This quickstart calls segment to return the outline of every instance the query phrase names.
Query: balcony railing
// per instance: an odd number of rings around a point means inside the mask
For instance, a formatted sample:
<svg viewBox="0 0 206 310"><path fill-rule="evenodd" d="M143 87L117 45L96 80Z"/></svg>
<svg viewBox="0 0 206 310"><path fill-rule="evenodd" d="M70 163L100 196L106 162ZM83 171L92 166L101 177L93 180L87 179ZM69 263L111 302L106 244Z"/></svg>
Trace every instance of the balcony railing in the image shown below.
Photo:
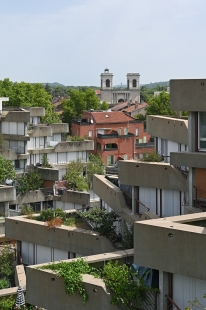
<svg viewBox="0 0 206 310"><path fill-rule="evenodd" d="M54 192L53 187L49 187L47 188L40 188L40 189L45 196L54 195Z"/></svg>
<svg viewBox="0 0 206 310"><path fill-rule="evenodd" d="M139 201L140 200L135 199L135 209L136 213L140 216L146 212L148 212L150 209L145 205ZM132 196L128 193L124 191L121 192L123 193L125 200L125 202L127 206L131 211L132 209Z"/></svg>
<svg viewBox="0 0 206 310"><path fill-rule="evenodd" d="M185 166L176 166L175 164L175 168L176 168L181 172L183 176L187 179L189 172L189 167ZM162 162L169 163L170 163L170 156L166 156L162 155L161 158L162 156Z"/></svg>
<svg viewBox="0 0 206 310"><path fill-rule="evenodd" d="M200 209L204 212L206 211L206 191L201 189L199 189L195 187L196 194L196 198L194 204L196 205L194 206Z"/></svg>
<svg viewBox="0 0 206 310"><path fill-rule="evenodd" d="M154 142L149 142L147 143L136 143L135 146L137 148L153 148L154 146Z"/></svg>
<svg viewBox="0 0 206 310"><path fill-rule="evenodd" d="M167 295L164 296L167 298L167 310L173 310L173 309L177 310L181 310L175 302Z"/></svg>

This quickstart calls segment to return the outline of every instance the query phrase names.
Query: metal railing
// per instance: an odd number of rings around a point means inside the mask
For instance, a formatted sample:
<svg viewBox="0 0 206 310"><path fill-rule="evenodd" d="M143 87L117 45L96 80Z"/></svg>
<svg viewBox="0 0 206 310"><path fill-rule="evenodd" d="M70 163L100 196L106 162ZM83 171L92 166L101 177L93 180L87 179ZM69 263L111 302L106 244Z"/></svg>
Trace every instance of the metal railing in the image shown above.
<svg viewBox="0 0 206 310"><path fill-rule="evenodd" d="M149 288L146 291L146 301L142 303L141 309L148 310L158 310L157 305L157 298L158 292L155 292L153 289Z"/></svg>
<svg viewBox="0 0 206 310"><path fill-rule="evenodd" d="M187 179L189 172L189 167L185 166L175 166L175 168L176 168L181 172L183 176Z"/></svg>
<svg viewBox="0 0 206 310"><path fill-rule="evenodd" d="M167 156L161 155L162 159L162 162L166 163L170 163L170 156Z"/></svg>
<svg viewBox="0 0 206 310"><path fill-rule="evenodd" d="M197 188L195 187L196 194L195 203L195 207L199 208L200 209L205 212L206 210L206 191L202 189Z"/></svg>
<svg viewBox="0 0 206 310"><path fill-rule="evenodd" d="M167 295L164 296L167 298L167 310L172 310L173 309L177 310L181 310L175 302Z"/></svg>
<svg viewBox="0 0 206 310"><path fill-rule="evenodd" d="M139 201L140 200L135 199L135 209L136 213L140 216L146 212L148 212L150 209L145 205ZM125 199L125 202L127 206L131 211L132 209L132 196L128 193L124 191L122 191L123 195Z"/></svg>
<svg viewBox="0 0 206 310"><path fill-rule="evenodd" d="M50 187L46 188L40 188L40 189L45 196L50 195L54 195L54 192L53 187Z"/></svg>

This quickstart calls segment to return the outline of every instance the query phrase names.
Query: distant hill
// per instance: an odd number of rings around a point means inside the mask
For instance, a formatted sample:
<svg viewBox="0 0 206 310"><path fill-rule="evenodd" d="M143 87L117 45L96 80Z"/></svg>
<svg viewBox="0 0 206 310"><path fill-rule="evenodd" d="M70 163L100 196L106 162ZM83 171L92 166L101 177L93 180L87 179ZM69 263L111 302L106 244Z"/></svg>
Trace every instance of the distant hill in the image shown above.
<svg viewBox="0 0 206 310"><path fill-rule="evenodd" d="M52 88L59 86L62 87L66 87L66 86L57 82L53 82L53 83L42 83L44 87L46 84L47 84Z"/></svg>
<svg viewBox="0 0 206 310"><path fill-rule="evenodd" d="M169 86L169 81L160 81L162 82L157 82L146 84L142 84L140 85L148 88L155 88L159 86Z"/></svg>

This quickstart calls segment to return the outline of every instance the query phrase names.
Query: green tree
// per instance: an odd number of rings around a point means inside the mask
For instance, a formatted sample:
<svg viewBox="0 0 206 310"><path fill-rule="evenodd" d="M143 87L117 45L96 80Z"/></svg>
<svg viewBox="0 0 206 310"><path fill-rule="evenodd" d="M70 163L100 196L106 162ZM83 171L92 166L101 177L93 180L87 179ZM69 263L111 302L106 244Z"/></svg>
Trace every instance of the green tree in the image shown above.
<svg viewBox="0 0 206 310"><path fill-rule="evenodd" d="M67 167L67 171L65 175L63 175L63 179L67 181L67 184L68 188L72 188L72 189L80 191L87 190L89 189L88 185L86 182L84 177L83 176L83 163L81 163L81 160L74 161L74 160L70 162Z"/></svg>
<svg viewBox="0 0 206 310"><path fill-rule="evenodd" d="M79 117L81 116L83 111L92 109L96 110L101 108L99 101L93 89L85 88L84 87L79 90L74 89L70 90L70 100L63 100L62 103L62 110L63 108L62 118L63 122L67 122L71 124L71 120L75 118L75 117Z"/></svg>
<svg viewBox="0 0 206 310"><path fill-rule="evenodd" d="M7 178L10 179L14 179L15 177L14 165L13 164L11 160L4 159L0 154L0 182L1 184L4 183Z"/></svg>
<svg viewBox="0 0 206 310"><path fill-rule="evenodd" d="M41 119L45 122L52 123L50 122L57 122L61 122L58 114L54 112L54 109L51 100L52 96L47 92L42 84L38 83L34 84L22 82L18 83L17 82L13 83L8 79L4 79L3 81L0 81L0 96L5 96L9 97L9 101L3 104L6 106L30 107L45 107L45 117ZM54 119L51 121L52 117Z"/></svg>
<svg viewBox="0 0 206 310"><path fill-rule="evenodd" d="M42 184L43 182L43 181L40 174L39 174L37 170L32 170L28 173L24 173L21 177L16 179L16 186L17 192L24 194L31 190L38 190Z"/></svg>
<svg viewBox="0 0 206 310"><path fill-rule="evenodd" d="M94 174L98 174L103 175L104 173L104 165L101 157L100 154L95 155L91 153L90 155L89 153L89 162L87 163L86 174L86 180L88 184L89 188L91 188L92 187L93 177Z"/></svg>
<svg viewBox="0 0 206 310"><path fill-rule="evenodd" d="M10 248L5 246L5 247L2 248L0 254L0 278L3 278L10 279L13 273L14 253Z"/></svg>
<svg viewBox="0 0 206 310"><path fill-rule="evenodd" d="M108 110L109 106L107 102L105 101L103 101L100 106L101 111L102 110L106 110L104 111Z"/></svg>
<svg viewBox="0 0 206 310"><path fill-rule="evenodd" d="M170 109L170 95L164 91L162 91L159 95L149 99L148 103L148 107L146 108L147 114L148 115L175 115L175 112Z"/></svg>

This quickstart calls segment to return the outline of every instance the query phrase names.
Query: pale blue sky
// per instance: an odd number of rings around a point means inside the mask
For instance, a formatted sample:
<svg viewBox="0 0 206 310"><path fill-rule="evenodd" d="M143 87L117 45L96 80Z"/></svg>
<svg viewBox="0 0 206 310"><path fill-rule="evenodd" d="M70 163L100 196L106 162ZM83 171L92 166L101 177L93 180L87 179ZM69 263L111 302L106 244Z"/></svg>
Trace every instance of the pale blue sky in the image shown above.
<svg viewBox="0 0 206 310"><path fill-rule="evenodd" d="M100 85L100 74L107 66L114 75L114 84L126 83L126 73L140 72L140 83L147 83L168 80L172 78L201 78L206 77L206 64L205 60L206 50L206 0L200 0L54 0L0 0L0 27L1 31L0 56L0 79L9 78L13 81L40 82L57 82L67 85Z"/></svg>

